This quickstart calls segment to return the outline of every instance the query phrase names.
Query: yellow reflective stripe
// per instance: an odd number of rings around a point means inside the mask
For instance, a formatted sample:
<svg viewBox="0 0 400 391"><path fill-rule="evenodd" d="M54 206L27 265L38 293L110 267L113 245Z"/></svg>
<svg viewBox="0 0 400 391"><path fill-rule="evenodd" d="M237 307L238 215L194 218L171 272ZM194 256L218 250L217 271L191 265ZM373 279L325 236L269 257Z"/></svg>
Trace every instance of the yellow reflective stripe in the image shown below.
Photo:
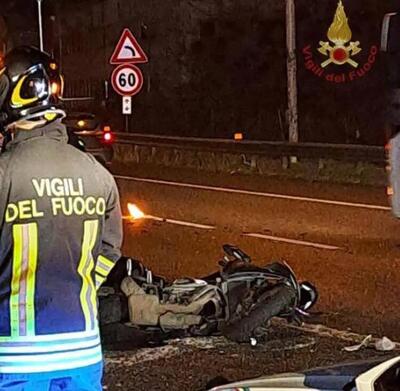
<svg viewBox="0 0 400 391"><path fill-rule="evenodd" d="M57 116L57 113L46 113L44 116L46 120L50 121L54 120Z"/></svg>
<svg viewBox="0 0 400 391"><path fill-rule="evenodd" d="M114 266L114 262L113 262L101 254L97 259L97 262L95 270L96 272L95 281L96 279L96 289L98 290Z"/></svg>
<svg viewBox="0 0 400 391"><path fill-rule="evenodd" d="M100 264L97 264L95 269L96 273L97 273L105 277L107 277L107 274L108 276L110 270L107 270L103 268Z"/></svg>
<svg viewBox="0 0 400 391"><path fill-rule="evenodd" d="M27 335L31 336L35 335L35 293L36 275L38 252L38 228L36 223L31 223L33 224L28 224L29 246L29 256L27 276L26 308L27 330Z"/></svg>
<svg viewBox="0 0 400 391"><path fill-rule="evenodd" d="M97 234L99 222L100 221L96 220L94 222L94 230L92 236L92 240L90 244L90 254L91 262L90 271L87 272L90 273L90 299L93 312L93 322L92 329L97 327L96 323L97 321L97 291L95 285L95 283L92 277L92 272L95 266L92 251L96 243L97 239Z"/></svg>
<svg viewBox="0 0 400 391"><path fill-rule="evenodd" d="M106 279L106 277L101 276L97 274L96 273L95 278L96 290L98 290L102 284Z"/></svg>
<svg viewBox="0 0 400 391"><path fill-rule="evenodd" d="M13 91L11 99L11 105L14 107L22 107L29 104L36 102L38 99L38 97L31 98L27 99L22 98L21 93L21 89L23 84L27 77L27 75L24 75L18 82L16 86Z"/></svg>
<svg viewBox="0 0 400 391"><path fill-rule="evenodd" d="M96 242L98 226L98 220L89 220L84 222L84 229L81 254L81 258L79 262L78 272L82 278L82 286L80 296L81 304L85 320L86 330L95 327L95 318L97 314L96 307L96 292L93 280L91 275L94 268L94 263L92 251Z"/></svg>
<svg viewBox="0 0 400 391"><path fill-rule="evenodd" d="M100 263L104 264L104 266L110 270L114 267L114 262L113 262L104 256L100 254L97 260L99 264Z"/></svg>
<svg viewBox="0 0 400 391"><path fill-rule="evenodd" d="M15 338L19 336L35 336L35 288L38 248L38 230L36 222L29 224L17 224L13 226L13 271L11 284L10 311L11 338Z"/></svg>
<svg viewBox="0 0 400 391"><path fill-rule="evenodd" d="M13 225L13 266L11 286L10 307L10 315L11 337L19 336L19 289L22 267L23 239L23 225Z"/></svg>

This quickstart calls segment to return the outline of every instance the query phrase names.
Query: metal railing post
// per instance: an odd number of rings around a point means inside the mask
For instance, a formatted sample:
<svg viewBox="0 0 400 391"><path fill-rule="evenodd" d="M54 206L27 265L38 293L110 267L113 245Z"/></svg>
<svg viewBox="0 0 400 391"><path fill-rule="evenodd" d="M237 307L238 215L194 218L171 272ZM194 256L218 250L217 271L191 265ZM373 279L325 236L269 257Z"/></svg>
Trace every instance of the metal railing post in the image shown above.
<svg viewBox="0 0 400 391"><path fill-rule="evenodd" d="M289 142L297 143L299 139L298 130L298 117L297 84L297 70L296 47L296 31L295 8L295 0L286 0L286 30L287 52L287 85L288 107L288 116L287 114L289 133ZM291 162L295 162L297 161L296 157L291 157Z"/></svg>

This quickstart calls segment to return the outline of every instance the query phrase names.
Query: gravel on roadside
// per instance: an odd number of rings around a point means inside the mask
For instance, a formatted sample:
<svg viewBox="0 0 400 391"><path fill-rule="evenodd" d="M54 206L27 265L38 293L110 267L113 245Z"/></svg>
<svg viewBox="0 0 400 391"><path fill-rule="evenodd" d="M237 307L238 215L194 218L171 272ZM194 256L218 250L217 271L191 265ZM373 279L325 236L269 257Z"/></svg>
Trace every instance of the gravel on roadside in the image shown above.
<svg viewBox="0 0 400 391"><path fill-rule="evenodd" d="M230 381L234 381L279 373L299 371L312 368L337 364L359 360L384 357L392 357L395 353L381 353L371 349L367 349L350 353L342 349L350 344L334 338L319 337L293 330L275 328L269 333L268 340L253 347L248 344L240 345L228 341L221 337L175 340L164 346L127 351L106 352L106 366L104 382L104 389L110 391L155 391L159 390L180 391L202 391L207 389L207 384L216 377L224 377Z"/></svg>

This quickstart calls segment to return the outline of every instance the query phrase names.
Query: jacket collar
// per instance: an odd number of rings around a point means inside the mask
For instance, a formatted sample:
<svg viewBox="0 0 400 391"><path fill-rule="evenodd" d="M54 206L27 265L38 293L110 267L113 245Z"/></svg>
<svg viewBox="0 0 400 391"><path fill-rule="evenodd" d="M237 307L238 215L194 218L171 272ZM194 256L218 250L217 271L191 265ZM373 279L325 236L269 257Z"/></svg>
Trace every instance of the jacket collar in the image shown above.
<svg viewBox="0 0 400 391"><path fill-rule="evenodd" d="M68 136L67 131L65 125L62 124L60 119L39 127L29 130L15 128L14 139L7 144L6 149L11 149L18 144L33 139L40 137L44 137L54 139L61 142L68 143Z"/></svg>

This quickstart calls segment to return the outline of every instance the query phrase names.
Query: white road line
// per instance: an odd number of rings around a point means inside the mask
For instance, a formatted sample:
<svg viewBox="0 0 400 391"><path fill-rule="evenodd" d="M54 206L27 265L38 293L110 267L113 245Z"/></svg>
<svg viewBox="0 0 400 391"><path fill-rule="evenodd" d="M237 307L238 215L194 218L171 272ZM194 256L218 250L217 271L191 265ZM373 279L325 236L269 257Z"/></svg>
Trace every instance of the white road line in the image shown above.
<svg viewBox="0 0 400 391"><path fill-rule="evenodd" d="M392 209L387 206L359 203L332 200L297 196L263 192L245 190L230 188L210 186L186 183L161 180L156 179L132 177L128 176L115 175L114 177L117 179L140 182L151 183L171 186L204 190L230 193L255 196L270 198L282 199L330 205L349 207L360 208L372 210L389 211Z"/></svg>
<svg viewBox="0 0 400 391"><path fill-rule="evenodd" d="M213 230L217 227L208 225L202 224L194 223L186 221L172 219L168 219L149 215L145 215L142 219L152 220L176 225L189 227L194 228L209 230ZM124 221L125 220L130 220L135 221L129 216L123 216Z"/></svg>
<svg viewBox="0 0 400 391"><path fill-rule="evenodd" d="M292 239L269 235L260 234L256 233L243 233L242 235L244 236L263 239L279 242L287 243L291 244L304 246L327 250L343 250L342 248L335 246L318 243L299 240ZM217 228L214 226L208 225L173 219L168 219L150 215L145 215L142 219L157 221L166 223L171 224L193 228L208 230L214 230ZM132 220L131 216L123 216L123 220Z"/></svg>
<svg viewBox="0 0 400 391"><path fill-rule="evenodd" d="M244 236L269 240L271 241L282 242L291 244L304 246L318 248L316 249L333 250L343 250L342 248L335 246L318 243L305 241L286 238L269 235L260 234L256 233L245 233Z"/></svg>

